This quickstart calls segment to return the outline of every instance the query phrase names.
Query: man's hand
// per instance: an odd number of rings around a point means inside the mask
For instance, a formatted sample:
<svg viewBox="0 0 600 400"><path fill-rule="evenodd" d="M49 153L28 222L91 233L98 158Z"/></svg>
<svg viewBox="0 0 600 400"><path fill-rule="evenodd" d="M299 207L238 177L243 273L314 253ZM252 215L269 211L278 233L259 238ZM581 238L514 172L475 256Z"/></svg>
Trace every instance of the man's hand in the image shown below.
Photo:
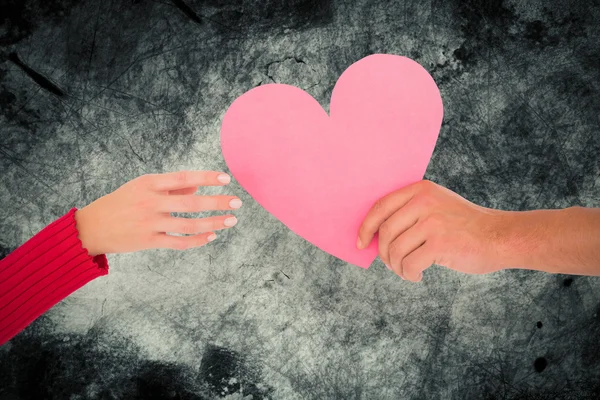
<svg viewBox="0 0 600 400"><path fill-rule="evenodd" d="M233 227L237 221L233 215L216 216L196 219L171 217L170 212L189 213L216 210L232 210L241 207L242 203L237 197L228 195L208 196L194 195L199 186L224 186L230 182L230 175L209 171L180 171L171 173L143 175L126 183L116 190L76 212L75 217L83 247L87 249L90 255L109 253L123 253L154 248L166 248L182 250L204 245L217 238L213 231ZM186 234L190 236L173 236L166 233Z"/></svg>
<svg viewBox="0 0 600 400"><path fill-rule="evenodd" d="M367 247L378 232L379 254L385 264L404 279L416 282L422 280L422 272L434 263L466 273L481 274L492 272L509 266L505 264L508 260L503 253L506 229L510 212L489 209L473 204L452 191L429 181L420 181L388 195L379 200L368 213L360 229L357 245L360 249Z"/></svg>

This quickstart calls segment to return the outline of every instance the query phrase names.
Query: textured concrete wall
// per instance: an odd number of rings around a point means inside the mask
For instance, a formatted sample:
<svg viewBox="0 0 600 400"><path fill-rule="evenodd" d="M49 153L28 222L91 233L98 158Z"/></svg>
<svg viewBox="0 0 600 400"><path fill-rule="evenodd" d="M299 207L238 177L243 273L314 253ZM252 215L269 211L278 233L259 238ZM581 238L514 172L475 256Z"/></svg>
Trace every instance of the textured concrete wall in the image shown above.
<svg viewBox="0 0 600 400"><path fill-rule="evenodd" d="M255 86L270 82L293 84L305 89L326 108L337 77L352 63L373 52L406 55L421 63L436 79L445 102L445 119L426 177L484 206L516 210L563 207L570 205L600 206L600 6L597 1L369 0L186 0L187 10L180 1L122 0L2 0L1 14L8 17L0 29L0 246L7 253L73 206L81 207L140 174L185 169L225 169L219 146L220 119L234 98ZM403 281L377 261L368 271L346 265L298 238L256 204L237 184L205 193L235 192L245 203L236 226L207 247L183 252L160 250L109 257L111 273L80 290L54 308L0 350L0 399L109 399L116 398L341 399L550 399L593 398L600 392L600 279L517 271L502 272L487 276L468 276L435 267L427 271L421 285ZM5 56L14 50L25 64L55 83L36 82Z"/></svg>

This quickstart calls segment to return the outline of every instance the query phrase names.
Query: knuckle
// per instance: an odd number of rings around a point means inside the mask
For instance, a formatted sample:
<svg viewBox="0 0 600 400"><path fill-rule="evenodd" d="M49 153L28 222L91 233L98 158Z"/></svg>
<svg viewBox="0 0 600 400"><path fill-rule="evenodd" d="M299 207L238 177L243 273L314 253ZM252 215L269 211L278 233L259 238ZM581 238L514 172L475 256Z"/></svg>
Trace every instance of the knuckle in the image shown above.
<svg viewBox="0 0 600 400"><path fill-rule="evenodd" d="M229 208L229 200L231 199L225 198L219 198L211 196L205 198L204 203L204 208L211 210L214 210L225 209Z"/></svg>
<svg viewBox="0 0 600 400"><path fill-rule="evenodd" d="M438 212L434 212L427 216L424 221L428 226L437 227L439 227L443 222L444 218L442 214Z"/></svg>
<svg viewBox="0 0 600 400"><path fill-rule="evenodd" d="M419 181L420 189L426 190L429 190L433 188L435 185L432 181L424 179L425 180Z"/></svg>
<svg viewBox="0 0 600 400"><path fill-rule="evenodd" d="M174 179L177 183L184 184L188 181L188 177L189 177L188 171L179 171L174 174Z"/></svg>
<svg viewBox="0 0 600 400"><path fill-rule="evenodd" d="M145 211L152 210L156 207L157 203L154 198L146 196L142 196L137 199L136 203L136 207L138 210Z"/></svg>
<svg viewBox="0 0 600 400"><path fill-rule="evenodd" d="M210 230L214 230L221 229L223 226L224 228L224 220L220 219L216 219L212 221L211 222L209 225Z"/></svg>
<svg viewBox="0 0 600 400"><path fill-rule="evenodd" d="M393 241L389 246L388 251L391 258L398 258L398 255L399 257L401 253L400 244L397 242L399 241Z"/></svg>
<svg viewBox="0 0 600 400"><path fill-rule="evenodd" d="M190 211L194 210L196 205L196 198L193 196L182 196L179 201L180 201L180 205L183 210Z"/></svg>
<svg viewBox="0 0 600 400"><path fill-rule="evenodd" d="M132 183L134 183L138 186L145 186L149 184L152 180L152 175L148 174L144 174L132 180Z"/></svg>
<svg viewBox="0 0 600 400"><path fill-rule="evenodd" d="M195 233L197 232L197 228L196 223L192 220L187 220L182 222L181 233L190 235Z"/></svg>
<svg viewBox="0 0 600 400"><path fill-rule="evenodd" d="M383 199L379 199L374 203L373 208L374 211L379 213L384 212L386 207Z"/></svg>
<svg viewBox="0 0 600 400"><path fill-rule="evenodd" d="M388 237L390 236L392 232L392 228L390 224L386 222L381 225L379 229L379 233L380 237Z"/></svg>
<svg viewBox="0 0 600 400"><path fill-rule="evenodd" d="M435 197L430 194L432 193L426 192L416 196L415 201L418 202L418 206L426 208L430 208L435 205L436 201L435 202Z"/></svg>

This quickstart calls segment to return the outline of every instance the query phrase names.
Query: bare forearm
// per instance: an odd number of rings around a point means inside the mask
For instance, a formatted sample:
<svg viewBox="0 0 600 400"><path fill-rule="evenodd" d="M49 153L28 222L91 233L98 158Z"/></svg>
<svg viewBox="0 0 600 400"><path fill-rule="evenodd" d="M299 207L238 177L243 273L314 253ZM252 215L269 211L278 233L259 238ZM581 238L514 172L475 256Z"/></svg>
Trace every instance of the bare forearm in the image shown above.
<svg viewBox="0 0 600 400"><path fill-rule="evenodd" d="M600 275L600 208L592 208L572 207L567 209L557 210L540 210L521 212L503 212L502 220L504 236L502 249L507 263L506 268L521 268L556 273L583 275Z"/></svg>

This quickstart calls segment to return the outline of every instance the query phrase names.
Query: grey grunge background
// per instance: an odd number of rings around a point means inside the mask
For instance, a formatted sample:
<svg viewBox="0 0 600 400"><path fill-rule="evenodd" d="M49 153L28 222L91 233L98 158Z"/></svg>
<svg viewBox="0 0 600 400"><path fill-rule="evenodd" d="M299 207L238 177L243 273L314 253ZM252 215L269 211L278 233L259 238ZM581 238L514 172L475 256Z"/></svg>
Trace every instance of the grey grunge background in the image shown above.
<svg viewBox="0 0 600 400"><path fill-rule="evenodd" d="M37 1L2 0L0 10L0 243L4 256L74 206L82 207L140 174L188 169L225 169L219 142L220 119L235 97L258 85L273 82L296 85L314 96L326 109L336 79L352 63L371 53L407 55L424 65L439 85L445 105L444 125L426 177L484 206L516 210L565 207L571 205L600 206L600 28L600 6L597 1L371 0L176 0L57 0ZM600 397L600 280L512 270L485 276L467 276L436 267L427 270L421 285L402 281L377 261L368 271L343 264L291 233L233 183L230 188L205 191L238 193L245 203L237 227L223 234L211 246L186 252L152 251L109 257L111 272L70 296L0 349L0 399L583 399Z"/></svg>

